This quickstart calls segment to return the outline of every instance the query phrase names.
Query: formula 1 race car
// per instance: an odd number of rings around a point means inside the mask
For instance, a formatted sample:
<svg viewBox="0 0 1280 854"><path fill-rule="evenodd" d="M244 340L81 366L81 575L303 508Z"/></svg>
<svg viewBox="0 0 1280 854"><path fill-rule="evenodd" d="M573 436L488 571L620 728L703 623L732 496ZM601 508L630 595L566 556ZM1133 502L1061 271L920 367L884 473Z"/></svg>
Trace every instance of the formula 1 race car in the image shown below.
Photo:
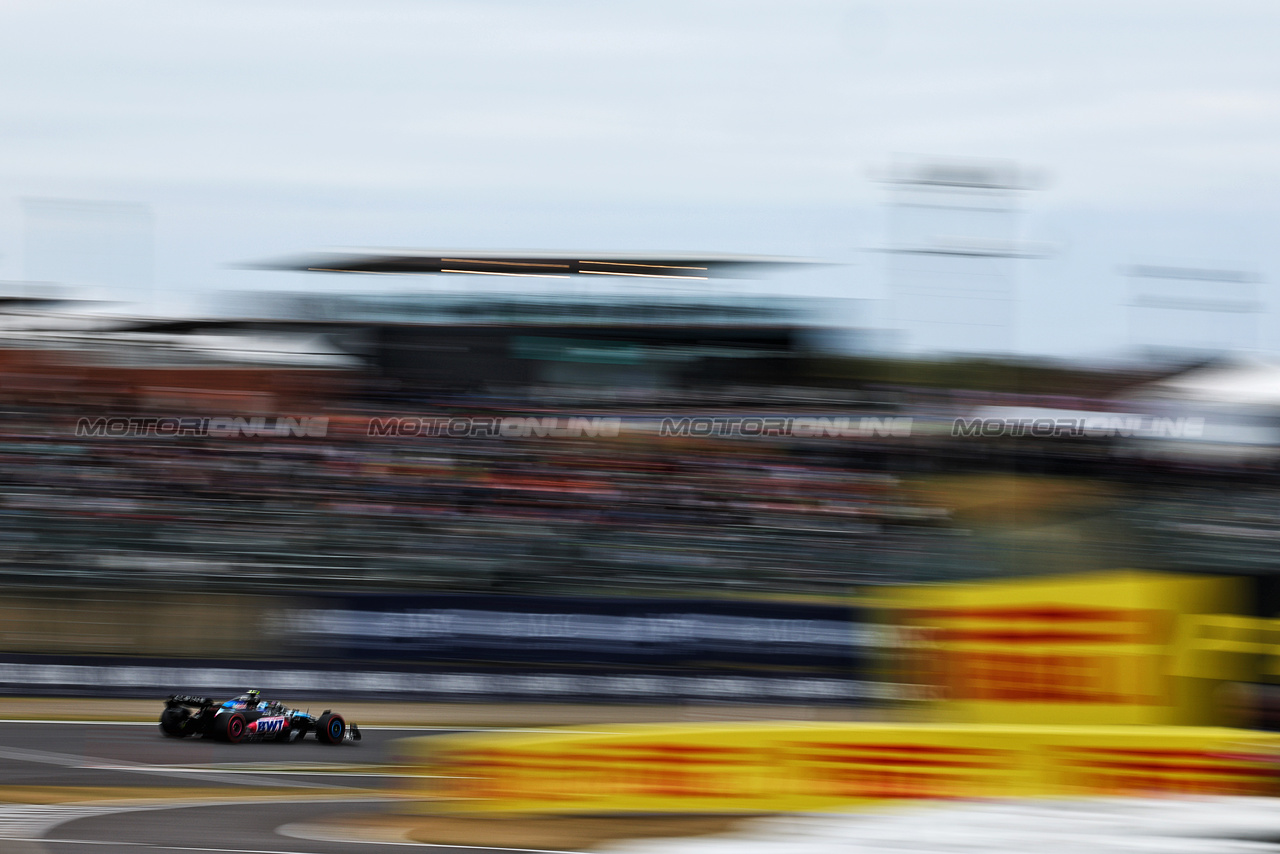
<svg viewBox="0 0 1280 854"><path fill-rule="evenodd" d="M355 723L348 725L342 717L327 710L318 716L286 707L279 702L262 700L260 691L250 690L238 697L219 703L210 698L185 695L172 695L166 699L159 723L163 734L170 737L181 738L197 735L231 743L250 741L299 741L313 731L318 741L333 745L341 744L344 740L359 741L362 735Z"/></svg>

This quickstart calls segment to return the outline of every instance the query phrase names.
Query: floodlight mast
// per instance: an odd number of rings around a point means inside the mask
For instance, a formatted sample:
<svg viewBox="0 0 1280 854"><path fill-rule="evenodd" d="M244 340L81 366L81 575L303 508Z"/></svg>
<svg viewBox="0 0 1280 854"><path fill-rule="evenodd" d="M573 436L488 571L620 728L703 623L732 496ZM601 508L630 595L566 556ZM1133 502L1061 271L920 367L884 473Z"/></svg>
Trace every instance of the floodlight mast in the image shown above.
<svg viewBox="0 0 1280 854"><path fill-rule="evenodd" d="M1006 163L978 161L919 161L895 164L880 180L889 187L888 211L890 243L881 250L889 255L888 272L893 308L893 325L905 338L905 349L917 351L1004 353L1013 349L1016 296L1016 261L1043 256L1044 250L1018 240L1018 199L1036 185L1031 176Z"/></svg>
<svg viewBox="0 0 1280 854"><path fill-rule="evenodd" d="M1129 345L1134 354L1149 359L1178 361L1211 357L1232 351L1251 350L1257 348L1260 315L1264 307L1258 296L1260 277L1249 271L1216 267L1141 264L1120 268L1129 281Z"/></svg>

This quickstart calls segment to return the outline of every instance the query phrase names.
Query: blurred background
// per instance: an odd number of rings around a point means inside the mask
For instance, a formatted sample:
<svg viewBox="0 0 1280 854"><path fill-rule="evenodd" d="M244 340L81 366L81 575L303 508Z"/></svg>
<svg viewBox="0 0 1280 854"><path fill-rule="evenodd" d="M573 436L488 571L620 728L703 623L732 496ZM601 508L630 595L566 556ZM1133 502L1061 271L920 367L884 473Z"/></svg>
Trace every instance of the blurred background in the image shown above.
<svg viewBox="0 0 1280 854"><path fill-rule="evenodd" d="M1280 612L1274 545L1280 534L1280 364L1276 301L1280 104L1270 36L1280 11L1260 2L1160 5L897 2L491 3L10 4L0 36L0 534L0 687L11 692L151 692L205 665L204 685L262 671L302 692L328 687L381 696L878 703L907 690L877 663L871 601L878 587L1130 569L1243 577L1253 617Z"/></svg>

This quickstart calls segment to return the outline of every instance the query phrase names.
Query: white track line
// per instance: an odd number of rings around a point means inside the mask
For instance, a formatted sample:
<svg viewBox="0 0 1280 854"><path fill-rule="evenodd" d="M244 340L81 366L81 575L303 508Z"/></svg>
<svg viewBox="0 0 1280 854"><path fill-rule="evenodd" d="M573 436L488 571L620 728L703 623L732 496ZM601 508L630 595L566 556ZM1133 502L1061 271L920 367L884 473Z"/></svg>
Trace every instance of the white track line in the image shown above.
<svg viewBox="0 0 1280 854"><path fill-rule="evenodd" d="M110 845L134 847L157 851L216 852L223 854L316 854L316 852L293 851L273 848L269 849L219 848L160 845L149 843L43 838L26 838L13 840L37 843L45 843L67 845ZM580 852L546 849L510 848L470 845L451 845L427 843L360 841L361 845L390 845L413 846L427 848L512 852L524 852L524 854L592 854L592 852Z"/></svg>
<svg viewBox="0 0 1280 854"><path fill-rule="evenodd" d="M295 770L272 768L249 769L239 768L223 768L216 766L207 766L195 767L168 765L152 765L148 767L175 774L225 774L291 776L410 778L434 778L463 779L454 775L437 775L391 772L345 771L340 769L324 770ZM138 770L138 766L102 765L85 765L85 769L102 770L133 771Z"/></svg>
<svg viewBox="0 0 1280 854"><path fill-rule="evenodd" d="M270 786L272 782L249 779L227 779L226 774L215 769L193 773L188 776L182 772L174 771L164 766L150 765L143 763L129 763L120 765L110 770L150 775L202 780L226 784L231 783L250 786ZM95 767L86 763L89 757L65 754L45 751L0 747L0 758L26 762L89 770ZM344 787L326 784L291 781L292 785L305 788L328 789L339 789Z"/></svg>
<svg viewBox="0 0 1280 854"><path fill-rule="evenodd" d="M32 805L0 810L0 839L36 843L70 845L114 845L160 851L217 852L224 854L316 854L311 852L273 848L247 848L205 847L65 838L51 838L39 835L74 820L121 813L209 807L255 805L283 799L257 799L252 801L238 800L230 801L222 800L141 805L106 804L98 805ZM590 854L585 852L550 849L522 848L474 845L365 840L355 836L329 836L314 832L306 833L302 824L280 826L275 832L287 838L317 842L439 849L466 849L527 854ZM338 798L309 801L326 803L388 801L385 797ZM2 824L7 812L12 821L8 829ZM298 799L289 799L287 803L298 803Z"/></svg>
<svg viewBox="0 0 1280 854"><path fill-rule="evenodd" d="M281 836L309 841L343 844L382 845L405 847L471 849L510 852L526 852L526 854L585 854L585 852L575 852L553 849L544 849L415 842L416 841L370 840L362 838L356 834L327 833L313 825L304 823L282 825L274 830Z"/></svg>
<svg viewBox="0 0 1280 854"><path fill-rule="evenodd" d="M516 728L510 727L474 727L427 725L358 725L361 731L434 731L468 733L507 732L520 733L541 733L553 729L558 733L577 734L615 734L614 731L596 731L566 730L557 726ZM158 727L158 721L57 720L24 718L20 719L8 719L0 718L0 723L7 724L70 725L118 726L141 726Z"/></svg>
<svg viewBox="0 0 1280 854"><path fill-rule="evenodd" d="M36 842L39 836L65 823L83 818L135 812L219 806L240 806L270 803L345 803L384 802L392 800L383 796L310 799L271 797L250 800L238 799L212 799L177 801L158 803L124 803L120 802L37 805L16 805L0 808L0 839L32 839L18 834L31 834Z"/></svg>

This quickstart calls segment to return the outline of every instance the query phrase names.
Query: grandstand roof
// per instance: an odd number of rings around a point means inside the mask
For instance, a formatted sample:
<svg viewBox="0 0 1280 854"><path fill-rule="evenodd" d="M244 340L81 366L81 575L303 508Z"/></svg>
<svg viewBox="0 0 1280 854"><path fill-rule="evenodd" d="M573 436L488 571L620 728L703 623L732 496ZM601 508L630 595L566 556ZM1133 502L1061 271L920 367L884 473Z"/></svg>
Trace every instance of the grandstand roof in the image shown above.
<svg viewBox="0 0 1280 854"><path fill-rule="evenodd" d="M1280 406L1280 362L1273 358L1247 355L1234 355L1137 388L1129 396L1138 399L1271 407Z"/></svg>
<svg viewBox="0 0 1280 854"><path fill-rule="evenodd" d="M654 278L698 279L740 276L762 272L765 268L816 264L821 262L789 257L717 254L543 251L511 250L461 250L353 249L321 252L293 258L247 265L257 269L398 275L443 274L470 274L535 278L563 278L573 275Z"/></svg>

